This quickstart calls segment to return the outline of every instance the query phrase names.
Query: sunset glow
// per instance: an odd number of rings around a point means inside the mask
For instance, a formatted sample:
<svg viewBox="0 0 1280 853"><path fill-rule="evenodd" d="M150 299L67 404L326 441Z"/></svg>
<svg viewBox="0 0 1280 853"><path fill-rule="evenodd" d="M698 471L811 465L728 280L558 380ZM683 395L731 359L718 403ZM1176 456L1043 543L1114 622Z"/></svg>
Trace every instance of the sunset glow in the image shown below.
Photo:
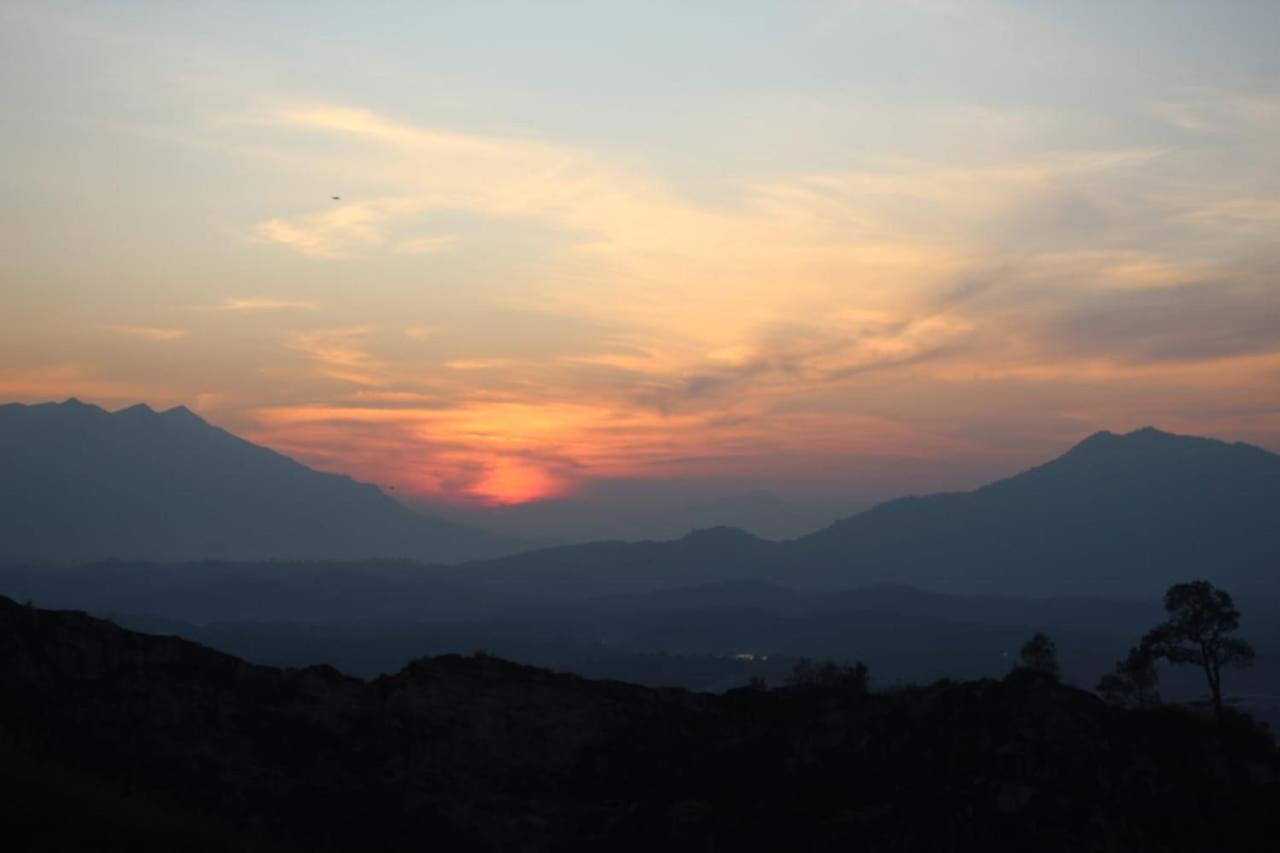
<svg viewBox="0 0 1280 853"><path fill-rule="evenodd" d="M591 480L719 478L803 494L867 459L967 458L985 476L1009 472L1094 430L1156 425L1280 446L1280 90L1264 12L1207 4L920 3L817 3L806 17L782 4L543 7L434 4L358 21L340 6L184 6L11 3L0 9L0 93L5 98L0 243L0 398L33 401L76 396L108 406L186 404L214 423L312 464L418 497L500 505L573 494ZM1229 62L1203 46L1224 32L1236 41ZM1074 36L1084 26L1104 35L1086 44Z"/></svg>

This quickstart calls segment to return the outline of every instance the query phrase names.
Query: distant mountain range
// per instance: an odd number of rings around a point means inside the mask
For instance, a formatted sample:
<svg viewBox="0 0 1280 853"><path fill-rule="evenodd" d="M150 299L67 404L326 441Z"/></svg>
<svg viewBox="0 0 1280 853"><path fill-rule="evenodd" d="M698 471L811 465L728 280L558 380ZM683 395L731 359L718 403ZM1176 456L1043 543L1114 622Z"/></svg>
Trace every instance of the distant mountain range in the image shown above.
<svg viewBox="0 0 1280 853"><path fill-rule="evenodd" d="M1048 463L974 491L893 500L799 538L775 543L732 528L710 528L670 541L602 541L515 553L514 543L414 512L369 485L318 472L211 426L182 407L161 413L140 405L113 414L73 400L62 404L0 406L0 560L11 562L122 560L353 560L379 558L469 562L454 569L405 567L357 570L337 606L366 600L374 610L449 609L448 600L550 603L731 581L762 581L807 591L831 591L888 582L963 594L1158 596L1172 582L1201 576L1240 594L1280 595L1280 456L1250 445L1174 435L1147 428L1123 435L1100 431ZM283 594L301 575L221 570L201 575L202 583L273 582ZM387 606L377 605L379 584L386 584ZM343 572L331 566L324 571L331 580Z"/></svg>
<svg viewBox="0 0 1280 853"><path fill-rule="evenodd" d="M72 399L60 404L0 405L0 560L71 561L115 559L173 561L214 558L231 560L397 558L461 560L511 551L516 545L487 534L412 511L369 485L338 475L317 472L271 450L253 444L209 424L182 406L159 413L142 404L113 413Z"/></svg>
<svg viewBox="0 0 1280 853"><path fill-rule="evenodd" d="M701 531L669 543L589 543L499 558L483 565L516 575L537 575L546 589L612 586L616 592L742 579L766 580L805 590L836 590L877 583L901 583L935 590L969 594L1153 596L1179 580L1202 577L1240 593L1280 594L1280 457L1251 445L1176 435L1146 428L1123 435L1100 431L1051 462L971 492L906 498L885 503L798 539L774 543L726 528Z"/></svg>
<svg viewBox="0 0 1280 853"><path fill-rule="evenodd" d="M513 538L549 546L596 540L674 540L698 529L725 526L740 528L765 539L782 540L808 534L871 504L867 501L851 500L842 503L843 510L791 500L765 490L755 490L709 499L689 498L683 501L673 495L679 488L668 488L661 494L628 494L624 489L595 489L585 495L497 507L461 507L435 503L409 501L410 505L447 519Z"/></svg>
<svg viewBox="0 0 1280 853"><path fill-rule="evenodd" d="M495 544L483 534L417 514L367 485L314 471L210 426L182 408L160 413L140 406L114 413L73 402L60 405L0 407L0 594L46 606L83 608L129 625L178 634L260 661L281 664L337 663L366 674L392 671L415 654L482 649L577 672L652 684L722 689L757 675L779 679L797 656L862 657L885 680L997 674L1032 630L1049 630L1062 644L1065 671L1089 685L1160 617L1160 596L1171 583L1202 576L1235 594L1245 615L1243 634L1259 645L1260 664L1231 682L1272 719L1280 719L1275 700L1276 613L1280 613L1280 457L1255 447L1144 430L1122 435L1098 432L1052 462L974 491L892 501L795 540L771 541L726 526L700 530L672 541L600 541L443 565L422 562L472 556ZM1168 682L1168 691L1196 695L1195 678Z"/></svg>

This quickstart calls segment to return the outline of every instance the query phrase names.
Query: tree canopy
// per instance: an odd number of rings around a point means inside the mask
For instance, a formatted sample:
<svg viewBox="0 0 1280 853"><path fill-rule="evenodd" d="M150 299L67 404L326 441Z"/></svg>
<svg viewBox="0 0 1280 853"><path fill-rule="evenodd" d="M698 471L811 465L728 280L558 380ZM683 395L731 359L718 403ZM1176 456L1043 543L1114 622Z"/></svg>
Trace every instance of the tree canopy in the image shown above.
<svg viewBox="0 0 1280 853"><path fill-rule="evenodd" d="M1222 669L1230 665L1247 665L1253 662L1255 653L1253 647L1241 639L1231 636L1239 627L1239 614L1229 593L1202 579L1174 585L1165 594L1164 605L1169 618L1149 632L1143 639L1142 644L1154 658L1163 658L1174 664L1193 664L1201 667L1206 677L1215 713L1220 722L1223 715L1222 684Z"/></svg>

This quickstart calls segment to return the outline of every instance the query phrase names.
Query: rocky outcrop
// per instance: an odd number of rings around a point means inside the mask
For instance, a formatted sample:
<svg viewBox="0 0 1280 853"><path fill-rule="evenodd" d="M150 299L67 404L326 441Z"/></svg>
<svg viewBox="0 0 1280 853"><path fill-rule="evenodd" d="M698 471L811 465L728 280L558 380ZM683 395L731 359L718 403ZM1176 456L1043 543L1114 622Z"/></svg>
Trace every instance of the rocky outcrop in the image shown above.
<svg viewBox="0 0 1280 853"><path fill-rule="evenodd" d="M482 656L420 659L394 675L363 683L325 667L288 671L256 666L176 638L140 635L79 613L43 611L0 599L0 731L12 748L48 756L109 783L308 850L993 850L1136 850L1249 849L1256 835L1269 850L1277 829L1280 759L1268 734L1237 718L1224 729L1179 708L1129 712L1030 672L999 681L944 683L880 693L820 686L737 690L720 696L588 680Z"/></svg>

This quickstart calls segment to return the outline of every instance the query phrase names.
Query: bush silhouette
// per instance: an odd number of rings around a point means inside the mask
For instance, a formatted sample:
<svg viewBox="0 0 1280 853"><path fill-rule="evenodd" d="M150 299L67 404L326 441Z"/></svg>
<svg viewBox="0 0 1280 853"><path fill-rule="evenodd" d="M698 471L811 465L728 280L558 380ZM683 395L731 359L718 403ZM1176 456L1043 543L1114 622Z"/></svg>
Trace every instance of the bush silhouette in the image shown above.
<svg viewBox="0 0 1280 853"><path fill-rule="evenodd" d="M1154 650L1148 644L1141 644L1137 647L1131 648L1126 658L1117 663L1113 672L1103 676L1096 691L1109 701L1118 704L1150 705L1159 703L1160 699L1157 689L1159 677Z"/></svg>
<svg viewBox="0 0 1280 853"><path fill-rule="evenodd" d="M788 681L790 686L832 688L864 693L868 691L869 671L866 665L860 661L851 666L841 664L829 659L820 662L806 658L799 660L793 669Z"/></svg>
<svg viewBox="0 0 1280 853"><path fill-rule="evenodd" d="M1042 632L1036 632L1020 650L1020 664L1021 668L1042 673L1056 679L1060 677L1060 670L1058 662L1056 645L1052 639Z"/></svg>

